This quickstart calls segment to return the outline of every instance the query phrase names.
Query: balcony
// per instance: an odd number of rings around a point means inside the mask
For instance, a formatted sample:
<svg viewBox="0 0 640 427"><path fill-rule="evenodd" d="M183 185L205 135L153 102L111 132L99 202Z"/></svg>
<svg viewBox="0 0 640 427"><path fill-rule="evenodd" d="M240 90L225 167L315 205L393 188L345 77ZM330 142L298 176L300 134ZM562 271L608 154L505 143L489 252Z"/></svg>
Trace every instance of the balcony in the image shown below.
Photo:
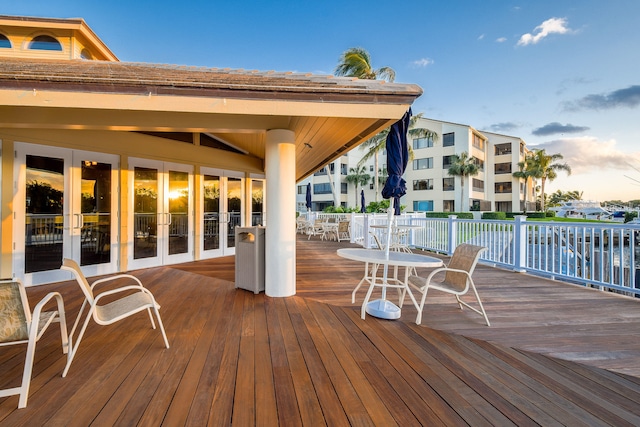
<svg viewBox="0 0 640 427"><path fill-rule="evenodd" d="M130 321L100 328L91 323L67 378L60 377L65 362L54 327L38 343L28 408L17 409L17 397L0 398L0 422L5 425L314 425L640 425L640 300L482 265L476 269L475 280L493 326L485 326L480 316L459 309L451 297L434 293L428 298L422 326L415 325L415 309L405 306L400 320L360 319L359 305L350 303L351 292L363 273L363 264L338 258L335 250L352 244L300 237L297 247L297 295L290 298L271 298L234 288L234 257L229 257L135 271L158 299L171 347L165 350L160 333L151 329L145 312ZM52 289L61 291L71 324L82 302L76 284L65 282L27 289L32 304ZM0 383L19 383L23 349L1 349Z"/></svg>

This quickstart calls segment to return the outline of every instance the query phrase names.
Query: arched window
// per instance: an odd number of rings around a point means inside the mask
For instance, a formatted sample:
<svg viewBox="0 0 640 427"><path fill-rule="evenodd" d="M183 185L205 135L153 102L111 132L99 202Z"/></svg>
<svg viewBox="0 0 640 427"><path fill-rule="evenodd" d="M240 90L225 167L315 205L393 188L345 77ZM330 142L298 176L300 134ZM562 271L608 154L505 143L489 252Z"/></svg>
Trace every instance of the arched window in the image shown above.
<svg viewBox="0 0 640 427"><path fill-rule="evenodd" d="M93 55L91 53L88 49L84 48L80 53L81 60L82 59L87 60L91 60L93 59Z"/></svg>
<svg viewBox="0 0 640 427"><path fill-rule="evenodd" d="M11 48L12 46L10 41L5 35L1 34L0 35L0 48Z"/></svg>
<svg viewBox="0 0 640 427"><path fill-rule="evenodd" d="M41 35L33 38L29 45L29 49L36 50L61 51L62 51L62 47L59 41L53 37L46 35Z"/></svg>

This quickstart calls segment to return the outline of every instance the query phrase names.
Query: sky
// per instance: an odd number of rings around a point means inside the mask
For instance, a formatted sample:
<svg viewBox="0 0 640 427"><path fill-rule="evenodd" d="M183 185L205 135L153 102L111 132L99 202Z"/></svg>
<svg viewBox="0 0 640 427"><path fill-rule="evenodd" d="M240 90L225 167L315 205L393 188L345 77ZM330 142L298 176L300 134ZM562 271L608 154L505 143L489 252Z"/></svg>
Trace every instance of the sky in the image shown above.
<svg viewBox="0 0 640 427"><path fill-rule="evenodd" d="M370 53L374 69L387 66L396 70L396 82L418 84L425 92L411 108L429 118L468 125L478 129L522 138L530 149L545 149L548 154L561 154L573 173L569 176L561 171L557 179L545 185L548 194L557 190L582 192L584 200L631 200L640 198L640 0L425 0L392 2L375 0L325 1L188 0L181 2L158 0L92 2L85 0L0 0L0 14L83 19L122 61L160 63L254 70L333 74L341 53L352 47L362 47Z"/></svg>

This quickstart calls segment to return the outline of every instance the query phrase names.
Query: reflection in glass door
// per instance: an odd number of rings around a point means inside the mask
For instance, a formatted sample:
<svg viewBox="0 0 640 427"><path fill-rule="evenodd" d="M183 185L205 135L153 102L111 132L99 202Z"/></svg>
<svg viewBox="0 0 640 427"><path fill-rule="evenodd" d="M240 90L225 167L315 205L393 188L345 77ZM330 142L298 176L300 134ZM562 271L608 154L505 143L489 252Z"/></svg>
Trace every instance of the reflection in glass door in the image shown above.
<svg viewBox="0 0 640 427"><path fill-rule="evenodd" d="M261 225L265 225L264 210L264 179L252 179L251 182L251 218L252 226Z"/></svg>
<svg viewBox="0 0 640 427"><path fill-rule="evenodd" d="M202 220L201 257L206 258L235 254L235 226L243 226L244 204L244 181L240 173L206 168L202 168L203 178L202 196L203 200L202 205L204 210Z"/></svg>
<svg viewBox="0 0 640 427"><path fill-rule="evenodd" d="M193 177L191 166L174 164L141 159L131 159L130 164L132 178L129 185L133 190L131 221L132 229L129 240L132 246L129 255L129 268L140 268L173 263L193 261L193 221L192 202L190 193Z"/></svg>
<svg viewBox="0 0 640 427"><path fill-rule="evenodd" d="M111 249L115 241L117 212L113 207L117 198L117 156L29 144L17 142L14 174L16 193L15 199L16 206L22 206L24 214L15 216L14 235L25 238L16 238L14 254L14 273L28 285L44 283L68 279L68 274L58 270L64 256L78 261L87 275L107 274L117 270L117 257ZM20 213L20 207L15 212Z"/></svg>

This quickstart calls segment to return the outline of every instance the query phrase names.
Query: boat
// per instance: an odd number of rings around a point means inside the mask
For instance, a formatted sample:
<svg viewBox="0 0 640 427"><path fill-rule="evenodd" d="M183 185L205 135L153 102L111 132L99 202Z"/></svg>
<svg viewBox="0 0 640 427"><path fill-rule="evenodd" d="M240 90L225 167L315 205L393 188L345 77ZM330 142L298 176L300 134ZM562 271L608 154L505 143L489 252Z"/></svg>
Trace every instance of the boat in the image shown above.
<svg viewBox="0 0 640 427"><path fill-rule="evenodd" d="M571 200L571 201L562 202L561 206L549 208L554 211L556 217L569 218L574 218L598 220L613 220L614 218L612 212L602 207L598 201Z"/></svg>

